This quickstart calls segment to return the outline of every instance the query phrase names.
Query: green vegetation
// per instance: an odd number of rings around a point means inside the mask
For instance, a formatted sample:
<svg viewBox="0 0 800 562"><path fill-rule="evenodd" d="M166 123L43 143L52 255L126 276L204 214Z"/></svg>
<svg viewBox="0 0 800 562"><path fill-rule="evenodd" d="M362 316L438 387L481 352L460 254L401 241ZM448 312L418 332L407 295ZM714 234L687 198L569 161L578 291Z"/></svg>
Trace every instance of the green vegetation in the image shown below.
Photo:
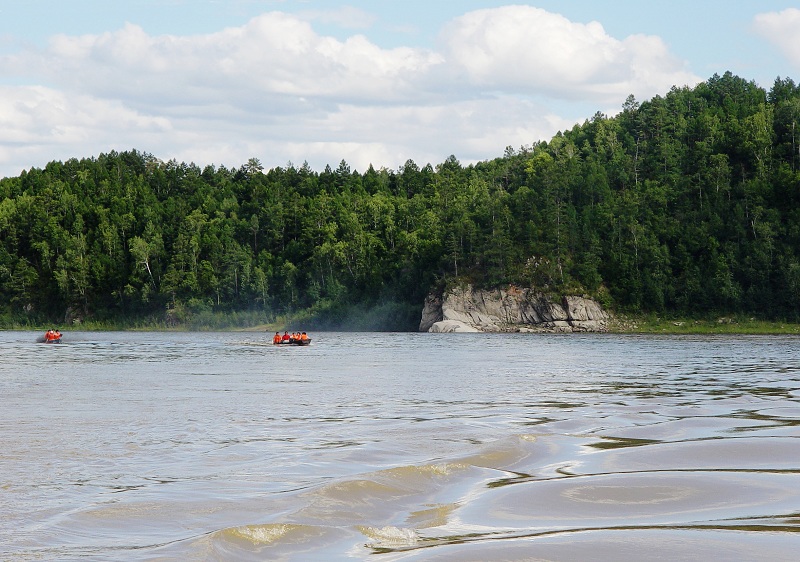
<svg viewBox="0 0 800 562"><path fill-rule="evenodd" d="M614 317L609 328L612 333L665 334L676 335L713 335L736 334L781 335L800 335L800 324L774 320L770 321L753 317L741 316L730 316L695 318L677 318L664 317L652 313L648 314L621 314Z"/></svg>
<svg viewBox="0 0 800 562"><path fill-rule="evenodd" d="M309 329L415 330L425 294L458 279L486 287L510 283L541 288L545 293L585 293L622 314L660 317L757 318L762 321L800 322L800 88L790 79L777 78L770 92L727 72L692 88L678 88L640 104L630 96L616 118L599 114L548 141L505 151L503 157L465 167L453 156L435 167L407 161L399 170L352 171L346 162L318 173L306 165L264 170L256 158L237 169L161 161L137 150L52 163L0 181L0 326L21 327L80 322L82 326L228 329L236 325L263 326L295 322Z"/></svg>

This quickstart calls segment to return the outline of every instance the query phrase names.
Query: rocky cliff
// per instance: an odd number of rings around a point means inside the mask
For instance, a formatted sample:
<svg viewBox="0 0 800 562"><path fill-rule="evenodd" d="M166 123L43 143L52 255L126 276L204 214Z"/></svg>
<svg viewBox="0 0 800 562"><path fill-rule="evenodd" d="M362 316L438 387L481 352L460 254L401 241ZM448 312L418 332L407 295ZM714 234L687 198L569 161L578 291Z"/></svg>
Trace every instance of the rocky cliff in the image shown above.
<svg viewBox="0 0 800 562"><path fill-rule="evenodd" d="M594 300L576 296L564 296L559 303L531 289L512 287L493 290L477 290L468 285L450 289L441 297L431 295L426 299L419 328L420 331L439 332L604 332L610 317Z"/></svg>

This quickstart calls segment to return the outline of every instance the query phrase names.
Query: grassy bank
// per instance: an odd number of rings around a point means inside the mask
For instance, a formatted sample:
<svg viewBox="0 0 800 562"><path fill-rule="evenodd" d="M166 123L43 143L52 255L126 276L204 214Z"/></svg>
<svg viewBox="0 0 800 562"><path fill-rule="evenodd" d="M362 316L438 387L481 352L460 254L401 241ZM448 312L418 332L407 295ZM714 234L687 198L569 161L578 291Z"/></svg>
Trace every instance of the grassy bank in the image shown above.
<svg viewBox="0 0 800 562"><path fill-rule="evenodd" d="M279 315L264 311L239 311L221 312L206 310L192 310L187 307L177 307L164 314L137 317L85 318L79 322L61 323L46 319L19 315L0 315L0 330L45 330L58 327L62 332L69 330L76 331L250 331L254 332L294 330L301 331L342 331L351 332L414 331L419 322L420 307L394 302L387 302L372 306L343 305L312 308Z"/></svg>
<svg viewBox="0 0 800 562"><path fill-rule="evenodd" d="M791 322L775 321L769 321L746 316L720 316L705 318L672 318L655 315L616 315L609 325L609 332L616 333L665 334L761 334L765 335L774 334L800 334L800 324Z"/></svg>
<svg viewBox="0 0 800 562"><path fill-rule="evenodd" d="M72 325L52 323L21 317L0 316L0 330L45 330L52 328L68 331L228 331L267 332L290 330L328 331L414 331L418 322L417 311L391 305L363 310L356 309L338 310L336 314L314 314L310 311L301 311L292 315L275 316L253 311L230 313L209 312L191 313L167 319L163 316L158 317L118 318L111 320L86 320ZM800 323L765 320L747 316L718 316L703 318L681 318L650 314L615 314L607 327L610 333L631 334L771 334L800 335Z"/></svg>
<svg viewBox="0 0 800 562"><path fill-rule="evenodd" d="M185 314L180 317L171 316L123 317L103 319L92 318L70 323L61 323L35 318L0 316L0 330L45 330L58 327L62 332L69 331L225 331L246 330L253 331L269 329L276 329L283 324L283 319L274 321L262 312L242 312L226 313L204 312L192 314Z"/></svg>

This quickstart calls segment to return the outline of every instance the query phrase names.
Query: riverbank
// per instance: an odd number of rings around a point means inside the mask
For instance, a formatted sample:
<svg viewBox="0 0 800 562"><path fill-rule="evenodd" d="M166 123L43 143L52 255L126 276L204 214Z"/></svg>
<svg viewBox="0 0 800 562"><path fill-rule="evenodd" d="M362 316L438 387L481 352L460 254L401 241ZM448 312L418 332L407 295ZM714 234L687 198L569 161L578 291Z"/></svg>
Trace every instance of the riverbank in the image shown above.
<svg viewBox="0 0 800 562"><path fill-rule="evenodd" d="M0 321L0 330L23 330L44 331L54 326L64 331L132 331L199 332L217 331L226 332L271 332L295 329L312 329L317 332L330 330L318 327L305 315L277 317L274 322L264 322L263 315L255 313L235 314L206 314L183 323L167 323L160 321L141 319L132 322L118 321L87 321L73 325L61 325ZM747 316L718 316L706 318L678 318L641 314L613 314L608 322L606 331L610 333L629 334L739 334L768 335L773 334L800 335L800 323L763 320ZM352 331L410 331L400 330L372 329L368 327Z"/></svg>
<svg viewBox="0 0 800 562"><path fill-rule="evenodd" d="M735 316L720 316L708 318L670 318L654 315L614 315L608 324L608 333L659 334L692 334L696 335L709 334L744 334L761 335L780 334L787 335L800 334L800 324L791 322L769 321L747 316L743 317Z"/></svg>

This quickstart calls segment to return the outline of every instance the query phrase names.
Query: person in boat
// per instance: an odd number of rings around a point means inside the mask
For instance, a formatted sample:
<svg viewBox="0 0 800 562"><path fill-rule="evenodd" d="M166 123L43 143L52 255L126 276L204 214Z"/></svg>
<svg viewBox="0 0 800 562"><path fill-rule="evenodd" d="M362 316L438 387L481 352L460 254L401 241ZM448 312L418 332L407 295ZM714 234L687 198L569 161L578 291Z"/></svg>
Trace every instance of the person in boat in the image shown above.
<svg viewBox="0 0 800 562"><path fill-rule="evenodd" d="M61 337L61 336L60 332L54 329L49 329L45 334L45 342L52 342L59 341Z"/></svg>
<svg viewBox="0 0 800 562"><path fill-rule="evenodd" d="M285 331L282 337L282 343L289 343L291 339L290 334L289 336L288 331Z"/></svg>
<svg viewBox="0 0 800 562"><path fill-rule="evenodd" d="M274 336L273 339L273 344L280 344L282 340L281 335L276 331Z"/></svg>
<svg viewBox="0 0 800 562"><path fill-rule="evenodd" d="M306 332L305 331L301 333L300 338L301 341L305 341L308 340L308 336Z"/></svg>

